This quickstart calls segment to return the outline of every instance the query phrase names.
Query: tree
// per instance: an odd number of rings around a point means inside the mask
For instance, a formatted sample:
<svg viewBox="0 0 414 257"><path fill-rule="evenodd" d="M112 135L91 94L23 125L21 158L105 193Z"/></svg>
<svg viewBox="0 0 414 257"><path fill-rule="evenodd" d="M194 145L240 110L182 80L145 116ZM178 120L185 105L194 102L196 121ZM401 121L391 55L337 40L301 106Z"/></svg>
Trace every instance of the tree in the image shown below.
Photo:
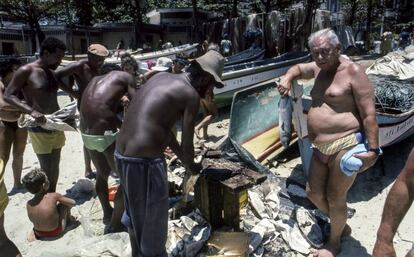
<svg viewBox="0 0 414 257"><path fill-rule="evenodd" d="M34 31L35 37L31 37L32 50L33 54L36 50L36 37L38 41L40 45L46 37L40 27L39 19L51 17L53 13L52 10L56 9L58 5L62 6L62 4L52 0L2 0L0 3L0 11L7 13L9 17L18 20L27 22L31 30Z"/></svg>
<svg viewBox="0 0 414 257"><path fill-rule="evenodd" d="M78 22L80 25L89 26L92 24L93 18L93 6L94 4L92 0L84 0L80 1L72 0L71 3L75 11L78 18Z"/></svg>

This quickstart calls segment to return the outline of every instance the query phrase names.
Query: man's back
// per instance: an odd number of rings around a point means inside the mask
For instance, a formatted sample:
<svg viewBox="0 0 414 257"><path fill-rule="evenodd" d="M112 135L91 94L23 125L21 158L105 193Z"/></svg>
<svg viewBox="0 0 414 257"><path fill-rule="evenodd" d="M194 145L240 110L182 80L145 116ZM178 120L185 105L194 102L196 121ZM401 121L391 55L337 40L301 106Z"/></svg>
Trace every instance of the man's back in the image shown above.
<svg viewBox="0 0 414 257"><path fill-rule="evenodd" d="M80 107L80 113L87 131L94 130L89 133L102 133L105 131L94 131L97 129L105 130L110 129L116 129L116 126L119 122L116 117L117 112L122 111L120 101L121 97L127 92L128 86L134 86L134 80L132 76L126 72L114 71L106 75L93 78L85 90L82 99Z"/></svg>
<svg viewBox="0 0 414 257"><path fill-rule="evenodd" d="M198 110L198 103L200 99L197 92L192 86L186 74L173 74L162 72L153 77L141 87L131 102L128 111L121 129L121 135L118 139L117 144L117 148L120 153L126 156L134 156L154 158L161 157L163 151L169 142L171 134L170 132L175 122L183 116L195 116Z"/></svg>

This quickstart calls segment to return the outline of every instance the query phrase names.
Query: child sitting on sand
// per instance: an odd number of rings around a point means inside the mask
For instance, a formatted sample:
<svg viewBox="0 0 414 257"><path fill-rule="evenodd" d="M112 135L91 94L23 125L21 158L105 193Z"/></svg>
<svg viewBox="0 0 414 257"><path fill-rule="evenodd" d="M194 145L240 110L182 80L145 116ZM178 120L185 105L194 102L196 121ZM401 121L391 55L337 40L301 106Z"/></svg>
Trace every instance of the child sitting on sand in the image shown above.
<svg viewBox="0 0 414 257"><path fill-rule="evenodd" d="M28 238L29 241L33 241L37 239L56 237L60 236L64 231L68 222L69 223L76 221L75 218L70 215L70 209L75 205L75 201L58 193L48 193L49 186L49 182L45 173L39 169L36 169L31 171L23 177L23 183L25 187L30 193L34 194L34 196L27 204L27 210L28 216L34 227Z"/></svg>

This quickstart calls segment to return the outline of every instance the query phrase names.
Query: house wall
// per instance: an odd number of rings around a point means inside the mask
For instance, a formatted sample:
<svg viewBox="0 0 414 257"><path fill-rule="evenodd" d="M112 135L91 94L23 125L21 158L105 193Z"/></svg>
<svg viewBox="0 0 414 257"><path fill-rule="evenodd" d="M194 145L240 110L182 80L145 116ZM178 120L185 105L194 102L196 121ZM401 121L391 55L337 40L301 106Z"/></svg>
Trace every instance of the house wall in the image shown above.
<svg viewBox="0 0 414 257"><path fill-rule="evenodd" d="M22 31L20 30L14 30L0 29L0 55L4 55L7 54L7 49L3 49L3 46L6 46L6 44L13 44L12 46L13 50L13 54L18 55L26 55L31 54L31 45L30 36L25 33L24 36L24 41L23 38Z"/></svg>

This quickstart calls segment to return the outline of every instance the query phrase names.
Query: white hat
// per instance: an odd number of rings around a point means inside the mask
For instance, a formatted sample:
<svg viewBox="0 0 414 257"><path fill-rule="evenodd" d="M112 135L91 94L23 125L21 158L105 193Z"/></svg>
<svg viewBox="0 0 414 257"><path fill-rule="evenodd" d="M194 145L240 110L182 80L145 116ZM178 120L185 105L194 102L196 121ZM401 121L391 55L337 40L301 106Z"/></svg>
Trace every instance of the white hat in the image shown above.
<svg viewBox="0 0 414 257"><path fill-rule="evenodd" d="M151 70L162 71L167 71L171 66L172 68L173 61L169 58L165 57L161 57L157 59L156 65L151 68Z"/></svg>

